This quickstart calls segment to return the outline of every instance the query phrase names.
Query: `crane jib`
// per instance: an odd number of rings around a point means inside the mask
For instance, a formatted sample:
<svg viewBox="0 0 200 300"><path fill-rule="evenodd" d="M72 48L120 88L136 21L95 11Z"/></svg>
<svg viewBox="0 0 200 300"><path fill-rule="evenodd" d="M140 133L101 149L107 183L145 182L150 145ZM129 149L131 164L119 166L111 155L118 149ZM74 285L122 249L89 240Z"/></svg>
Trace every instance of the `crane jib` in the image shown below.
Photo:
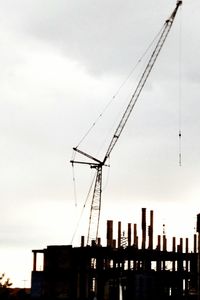
<svg viewBox="0 0 200 300"><path fill-rule="evenodd" d="M133 95L132 96L130 101L122 117L110 143L104 159L104 164L109 156L121 134L130 115L135 105L144 86L154 65L159 54L165 41L170 30L177 12L178 8L182 3L182 1L178 1L175 9L168 20L165 23L165 25L158 41L154 50L151 55L151 56L143 73L140 79Z"/></svg>

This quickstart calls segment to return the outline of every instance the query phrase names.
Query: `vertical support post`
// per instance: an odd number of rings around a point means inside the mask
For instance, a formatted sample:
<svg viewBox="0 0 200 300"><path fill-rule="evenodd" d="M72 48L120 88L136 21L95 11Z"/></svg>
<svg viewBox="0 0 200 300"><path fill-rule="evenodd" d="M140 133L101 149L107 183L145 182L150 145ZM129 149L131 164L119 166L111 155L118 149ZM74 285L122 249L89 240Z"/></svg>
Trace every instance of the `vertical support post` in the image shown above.
<svg viewBox="0 0 200 300"><path fill-rule="evenodd" d="M194 246L193 247L194 249L193 250L195 254L197 251L197 236L198 235L194 234Z"/></svg>
<svg viewBox="0 0 200 300"><path fill-rule="evenodd" d="M185 251L186 255L185 266L185 270L187 273L188 275L189 269L189 262L188 258L189 246L189 240L187 237L185 240ZM186 276L185 283L185 294L187 297L189 289L189 285L188 276Z"/></svg>
<svg viewBox="0 0 200 300"><path fill-rule="evenodd" d="M133 240L134 246L137 250L138 248L138 244L137 229L137 225L135 222L133 225L134 239ZM133 267L135 271L137 267L137 260L135 259L133 263Z"/></svg>
<svg viewBox="0 0 200 300"><path fill-rule="evenodd" d="M32 253L33 251L33 271L36 271L37 261L37 252L33 250Z"/></svg>
<svg viewBox="0 0 200 300"><path fill-rule="evenodd" d="M163 235L163 251L167 251L167 240L166 235Z"/></svg>
<svg viewBox="0 0 200 300"><path fill-rule="evenodd" d="M145 250L146 246L146 208L142 208L142 250ZM142 270L145 270L146 268L146 260L147 259L143 258L142 263Z"/></svg>
<svg viewBox="0 0 200 300"><path fill-rule="evenodd" d="M128 246L131 246L131 223L128 223Z"/></svg>
<svg viewBox="0 0 200 300"><path fill-rule="evenodd" d="M178 271L181 272L183 271L183 262L181 258L180 259L180 255L178 260L178 264L177 268L178 266ZM183 238L180 238L180 244L178 246L178 252L181 254L183 251Z"/></svg>
<svg viewBox="0 0 200 300"><path fill-rule="evenodd" d="M81 247L84 247L84 240L85 240L84 236L81 236Z"/></svg>
<svg viewBox="0 0 200 300"><path fill-rule="evenodd" d="M153 210L150 210L150 219L149 234L149 249L152 250L153 248Z"/></svg>
<svg viewBox="0 0 200 300"><path fill-rule="evenodd" d="M163 246L162 244L163 251L167 251L167 241L165 233L163 235ZM166 263L164 259L162 263L162 270L165 271L166 267Z"/></svg>
<svg viewBox="0 0 200 300"><path fill-rule="evenodd" d="M160 251L161 249L161 235L157 235L159 236L156 238L158 238L157 251ZM161 271L161 261L158 257L156 269L157 271Z"/></svg>
<svg viewBox="0 0 200 300"><path fill-rule="evenodd" d="M108 220L107 223L107 247L111 246L112 248L113 234L113 222L112 220Z"/></svg>
<svg viewBox="0 0 200 300"><path fill-rule="evenodd" d="M98 238L97 241L97 245L100 246L101 246L101 238Z"/></svg>
<svg viewBox="0 0 200 300"><path fill-rule="evenodd" d="M136 248L138 248L138 244L137 231L137 224L134 224L134 244Z"/></svg>
<svg viewBox="0 0 200 300"><path fill-rule="evenodd" d="M118 225L118 248L122 247L121 246L121 223L119 220Z"/></svg>
<svg viewBox="0 0 200 300"><path fill-rule="evenodd" d="M146 247L146 208L142 208L142 249L144 250Z"/></svg>
<svg viewBox="0 0 200 300"><path fill-rule="evenodd" d="M190 239L186 238L185 243L185 251L187 255L186 264L186 271L187 273L189 269L188 265L189 267L188 263L188 259L189 245L189 240Z"/></svg>
<svg viewBox="0 0 200 300"><path fill-rule="evenodd" d="M172 250L174 254L176 251L176 237L173 237L172 244ZM172 268L173 272L177 271L175 270L176 268L175 267L176 263L175 265L175 260L173 260L172 264Z"/></svg>
<svg viewBox="0 0 200 300"><path fill-rule="evenodd" d="M131 244L131 235L132 237L131 230L131 225L133 224L129 223L128 224L128 245L130 248ZM130 259L128 256L128 270L132 269L131 268Z"/></svg>
<svg viewBox="0 0 200 300"><path fill-rule="evenodd" d="M183 238L180 238L180 251L182 254L183 250Z"/></svg>
<svg viewBox="0 0 200 300"><path fill-rule="evenodd" d="M197 227L198 243L198 252L197 256L198 254L197 261L197 290L198 300L200 300L200 214L198 214L197 217Z"/></svg>
<svg viewBox="0 0 200 300"><path fill-rule="evenodd" d="M157 238L157 250L160 251L161 249L161 235L158 235Z"/></svg>

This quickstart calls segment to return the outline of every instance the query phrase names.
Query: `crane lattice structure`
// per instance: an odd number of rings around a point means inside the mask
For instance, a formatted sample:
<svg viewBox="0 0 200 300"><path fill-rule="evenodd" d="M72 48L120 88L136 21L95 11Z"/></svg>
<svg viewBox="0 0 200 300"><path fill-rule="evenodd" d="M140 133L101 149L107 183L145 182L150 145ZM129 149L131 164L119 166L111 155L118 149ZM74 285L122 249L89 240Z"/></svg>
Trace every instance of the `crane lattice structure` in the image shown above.
<svg viewBox="0 0 200 300"><path fill-rule="evenodd" d="M172 26L179 7L181 6L182 2L181 0L178 0L175 8L169 18L165 22L155 47L146 66L144 70L133 94L114 133L103 160L100 160L85 152L81 150L76 147L73 148L74 151L90 159L92 162L70 160L72 164L77 163L90 165L90 167L96 169L96 174L90 210L89 225L88 229L87 242L88 245L92 240L97 242L99 226L101 207L102 183L102 172L103 166L106 166L106 163L127 122L132 111L148 78L152 69L163 46Z"/></svg>

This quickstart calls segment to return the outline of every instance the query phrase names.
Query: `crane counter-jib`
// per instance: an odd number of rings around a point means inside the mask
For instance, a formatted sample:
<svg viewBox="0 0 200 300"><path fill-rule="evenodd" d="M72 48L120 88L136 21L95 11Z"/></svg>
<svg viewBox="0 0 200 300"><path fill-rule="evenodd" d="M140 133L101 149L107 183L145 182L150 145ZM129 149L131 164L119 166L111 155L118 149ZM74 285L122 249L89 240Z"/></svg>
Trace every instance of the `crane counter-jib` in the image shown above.
<svg viewBox="0 0 200 300"><path fill-rule="evenodd" d="M101 208L102 182L102 169L106 164L106 162L109 157L122 132L139 97L151 72L154 65L164 44L172 26L178 9L182 3L182 1L177 1L176 6L169 18L165 22L157 43L143 72L133 94L114 133L107 150L103 160L101 161L91 155L84 152L76 147L74 151L84 156L92 162L84 162L72 160L71 161L72 164L76 163L87 164L91 167L96 169L96 175L94 183L94 187L90 209L89 224L88 228L87 243L88 245L92 240L97 241L98 235L99 224Z"/></svg>

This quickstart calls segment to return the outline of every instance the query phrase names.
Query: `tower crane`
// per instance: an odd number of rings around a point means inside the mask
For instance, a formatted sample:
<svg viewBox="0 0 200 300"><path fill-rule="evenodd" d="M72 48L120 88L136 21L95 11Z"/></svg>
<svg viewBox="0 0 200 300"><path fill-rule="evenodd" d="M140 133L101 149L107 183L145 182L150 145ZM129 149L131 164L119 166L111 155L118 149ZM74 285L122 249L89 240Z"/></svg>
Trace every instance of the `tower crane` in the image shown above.
<svg viewBox="0 0 200 300"><path fill-rule="evenodd" d="M155 47L145 68L127 106L117 127L113 135L104 157L102 161L85 152L81 150L76 147L73 148L74 151L80 154L91 161L79 161L73 160L69 161L73 164L75 163L86 164L95 169L96 171L93 194L92 197L90 210L89 223L87 239L87 246L92 240L97 242L99 226L101 209L102 187L102 176L103 166L106 166L106 163L126 124L132 111L149 76L153 67L162 48L173 24L176 15L178 10L182 3L182 1L178 0L175 8L169 18L165 22Z"/></svg>

